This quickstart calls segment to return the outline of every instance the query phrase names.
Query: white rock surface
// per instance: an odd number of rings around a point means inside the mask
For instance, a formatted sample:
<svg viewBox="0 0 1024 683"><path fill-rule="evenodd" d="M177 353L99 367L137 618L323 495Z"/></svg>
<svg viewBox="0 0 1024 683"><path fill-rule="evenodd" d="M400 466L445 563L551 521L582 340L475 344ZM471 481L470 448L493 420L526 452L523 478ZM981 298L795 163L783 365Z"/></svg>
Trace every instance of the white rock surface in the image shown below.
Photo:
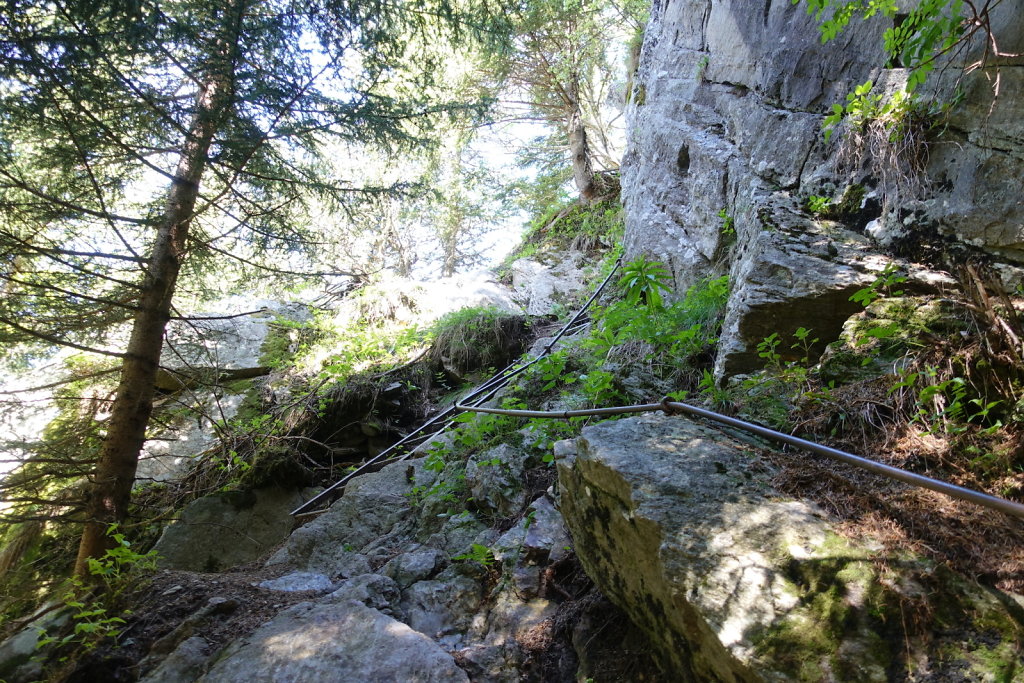
<svg viewBox="0 0 1024 683"><path fill-rule="evenodd" d="M547 315L573 304L580 293L585 289L590 278L585 268L586 262L585 256L578 252L569 252L553 262L548 263L526 258L513 262L510 267L515 295L528 315Z"/></svg>
<svg viewBox="0 0 1024 683"><path fill-rule="evenodd" d="M455 664L454 659L431 639L377 610L355 602L327 604L302 603L287 610L251 634L231 644L206 675L199 679L202 683L335 683L341 680L365 683L448 683L469 682L468 676Z"/></svg>
<svg viewBox="0 0 1024 683"><path fill-rule="evenodd" d="M173 320L168 324L167 339L161 359L161 365L168 368L209 367L227 369L257 367L260 363L261 348L269 333L273 322L279 318L292 322L306 322L312 319L311 310L305 304L239 296L233 296L207 306L206 311L194 313L188 321ZM247 315L238 314L255 312Z"/></svg>
<svg viewBox="0 0 1024 683"><path fill-rule="evenodd" d="M194 314L196 319L188 321L171 321L168 327L167 340L161 359L161 367L184 371L195 369L210 371L259 367L263 345L271 331L274 322L281 319L296 323L308 322L312 317L310 309L302 303L277 301L240 296L233 296L211 305L203 312ZM210 420L224 421L235 416L244 398L243 394L232 394L226 387L210 388L205 387L195 390L185 389L159 401L175 406L181 404L193 407L196 418L174 424L167 430L155 425L150 433L158 436L144 443L136 478L141 481L168 481L177 477L192 458L208 449L217 442L217 432L212 428ZM259 312L249 315L232 316L253 311Z"/></svg>

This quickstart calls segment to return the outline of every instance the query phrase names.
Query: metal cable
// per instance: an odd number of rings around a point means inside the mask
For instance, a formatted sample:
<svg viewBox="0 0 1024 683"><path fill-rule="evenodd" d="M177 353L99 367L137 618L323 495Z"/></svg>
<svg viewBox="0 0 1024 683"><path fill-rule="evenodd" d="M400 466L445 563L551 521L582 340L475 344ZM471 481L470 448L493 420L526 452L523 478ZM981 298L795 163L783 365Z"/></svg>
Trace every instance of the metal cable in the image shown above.
<svg viewBox="0 0 1024 683"><path fill-rule="evenodd" d="M514 378L549 354L560 339L579 323L584 314L605 288L621 265L621 257L615 263L610 273L587 301L546 345L538 356L516 367L517 362L510 364L451 406L293 511L291 515L301 515L319 502L330 497L353 478L392 457L392 453L410 441L422 437L425 430L438 422L445 421L434 433L438 435L454 423L453 413L466 411L529 418L565 419L590 416L608 416L661 410L667 414L688 414L704 418L852 465L894 480L935 491L1019 518L1024 520L1024 504L1004 499L898 468L705 409L666 398L657 403L577 410L553 411L518 410L480 407ZM394 461L399 462L411 456L409 451Z"/></svg>
<svg viewBox="0 0 1024 683"><path fill-rule="evenodd" d="M672 400L666 397L659 403L579 410L553 411L510 410L455 404L457 410L521 417L559 419L588 416L605 416L629 413L663 411L667 414L690 414L717 422L855 466L895 480L936 491L955 498L968 501L1024 520L1024 504L1018 503L891 466L843 451L822 445L705 409Z"/></svg>
<svg viewBox="0 0 1024 683"><path fill-rule="evenodd" d="M292 511L291 516L315 514L308 511L323 500L329 502L338 495L337 491L343 487L354 477L374 471L386 461L400 462L411 456L412 450L395 458L395 452L411 441L426 436L424 432L429 426L445 421L432 435L440 434L455 422L452 414L467 409L474 409L492 397L514 378L549 354L555 345L574 325L578 325L587 310L607 286L621 265L621 256L615 262L609 273L592 295L545 346L537 357L516 367L521 361L515 361L483 383L475 388L459 402L443 411L415 429L400 440L358 467Z"/></svg>

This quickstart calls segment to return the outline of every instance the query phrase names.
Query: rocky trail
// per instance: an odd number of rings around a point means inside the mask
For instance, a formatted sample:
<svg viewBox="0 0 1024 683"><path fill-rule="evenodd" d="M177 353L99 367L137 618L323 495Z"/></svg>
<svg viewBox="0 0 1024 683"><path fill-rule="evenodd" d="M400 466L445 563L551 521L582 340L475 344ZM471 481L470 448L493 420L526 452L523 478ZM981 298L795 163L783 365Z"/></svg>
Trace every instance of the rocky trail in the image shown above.
<svg viewBox="0 0 1024 683"><path fill-rule="evenodd" d="M74 618L57 604L0 644L1 682L112 681L235 683L330 681L470 681L474 683L652 681L1024 682L1024 521L691 416L650 413L613 419L546 420L497 414L455 414L471 385L481 406L554 412L656 402L666 395L1009 501L1024 502L1024 213L1018 180L1024 176L1024 67L1000 63L998 97L985 70L970 65L987 47L969 42L922 87L930 98L957 106L912 122L928 144L906 158L848 118L831 138L821 132L831 105L868 80L891 92L907 81L907 69L885 67L884 38L904 15L851 24L838 44L821 42L817 20L788 0L766 0L756 11L740 0L654 1L628 94L629 144L621 168L621 196L554 207L503 271L426 283L384 278L348 293L313 320L309 306L266 302L266 311L195 330L171 328L156 427L145 448L137 503L157 510L142 535L158 551L158 570L124 593L133 611L110 637L89 640L69 662L58 648L36 651L40 626L74 639ZM1005 0L988 18L1022 52L1024 0ZM566 314L595 304L592 325ZM447 428L410 441L425 423Z"/></svg>
<svg viewBox="0 0 1024 683"><path fill-rule="evenodd" d="M993 658L1013 657L1022 605L956 576L905 544L879 545L864 528L847 527L791 484L802 454L781 454L755 437L685 417L650 414L586 427L581 437L556 443L551 464L510 436L470 454L465 463L432 455L456 447L457 434L442 432L406 456L345 478L344 494L324 512L301 516L295 530L279 528L300 498L262 490L246 501L225 493L194 502L158 544L165 565L208 567L213 558L230 566L230 529L246 537L275 524L281 544L267 552L268 539L261 542L261 559L216 573L162 569L135 599L136 611L116 648L98 651L69 678L159 682L329 680L342 670L350 680L469 681L675 680L678 674L698 680L741 680L780 677L891 681L913 659L926 662L936 681L983 670ZM999 515L947 504L953 522L966 513L982 520L981 528L1000 522ZM905 496L906 487L862 478L862 486L886 490L885 497ZM538 352L555 346L548 336L533 343ZM834 497L806 487L812 496L827 505ZM454 496L468 496L465 508L454 504Z"/></svg>

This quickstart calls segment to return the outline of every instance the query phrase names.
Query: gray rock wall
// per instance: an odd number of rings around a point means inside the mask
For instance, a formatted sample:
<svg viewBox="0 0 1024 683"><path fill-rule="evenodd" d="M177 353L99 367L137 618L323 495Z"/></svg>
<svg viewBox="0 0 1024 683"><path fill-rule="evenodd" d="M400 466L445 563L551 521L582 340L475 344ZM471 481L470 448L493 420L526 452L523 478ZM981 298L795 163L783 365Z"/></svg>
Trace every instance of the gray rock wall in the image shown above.
<svg viewBox="0 0 1024 683"><path fill-rule="evenodd" d="M906 76L904 69L885 70L881 36L890 20L854 21L836 41L822 46L815 20L788 0L768 0L757 6L737 0L655 0L634 87L628 145L622 170L627 255L643 254L671 265L679 293L704 277L730 272L733 288L717 370L719 376L748 371L757 365L756 343L773 330L785 336L800 326L810 326L827 343L856 308L847 301L850 293L870 282L887 261L869 255L879 247L871 237L902 249L909 256L923 244L942 239L960 240L1014 265L1024 264L1024 213L1019 180L1024 174L1024 70L1018 61L999 68L1000 95L992 102L993 72L976 71L963 81L966 97L929 148L927 170L916 193L905 182L897 186L866 161L854 164L839 132L826 144L821 130L825 114L858 84L871 79L892 89ZM851 185L865 188L867 197L839 223L815 220L801 206L809 194L838 198ZM1024 34L1024 0L1008 0L1000 6L994 24L1005 51L1016 49ZM952 67L932 88L947 95L961 70ZM723 213L732 219L731 229L723 229Z"/></svg>

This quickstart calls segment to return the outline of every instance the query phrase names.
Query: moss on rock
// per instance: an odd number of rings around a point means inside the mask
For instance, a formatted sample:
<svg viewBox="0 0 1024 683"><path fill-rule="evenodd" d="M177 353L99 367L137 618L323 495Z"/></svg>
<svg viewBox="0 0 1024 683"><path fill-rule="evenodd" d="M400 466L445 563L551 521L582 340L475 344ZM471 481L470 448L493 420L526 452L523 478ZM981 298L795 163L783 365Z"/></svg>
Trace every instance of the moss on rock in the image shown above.
<svg viewBox="0 0 1024 683"><path fill-rule="evenodd" d="M1020 669L1021 627L997 593L983 589L938 564L911 553L895 553L866 541L843 538L822 512L798 501L781 500L765 477L768 466L725 433L679 418L644 416L585 428L573 455L558 461L562 510L588 575L651 637L663 665L676 680L728 680L877 681L904 680L926 671L931 680L1010 680Z"/></svg>

